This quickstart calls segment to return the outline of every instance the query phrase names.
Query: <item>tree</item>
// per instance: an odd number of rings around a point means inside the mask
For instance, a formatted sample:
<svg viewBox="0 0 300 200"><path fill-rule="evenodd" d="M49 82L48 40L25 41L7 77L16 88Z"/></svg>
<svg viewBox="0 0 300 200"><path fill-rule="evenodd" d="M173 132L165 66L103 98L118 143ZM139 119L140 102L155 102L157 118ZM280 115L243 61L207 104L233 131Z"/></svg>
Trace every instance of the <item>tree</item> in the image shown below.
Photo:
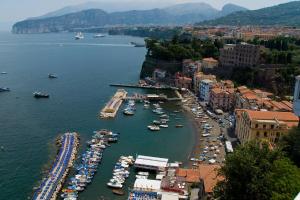
<svg viewBox="0 0 300 200"><path fill-rule="evenodd" d="M286 158L280 149L276 149L270 150L269 145L263 142L251 142L240 146L231 154L227 155L225 165L220 170L220 175L224 177L225 179L216 185L214 193L215 197L224 200L269 200L271 199L276 200L291 199L296 196L300 189L300 171L296 166L292 164L290 160Z"/></svg>
<svg viewBox="0 0 300 200"><path fill-rule="evenodd" d="M300 167L300 129L298 126L297 128L293 128L289 133L289 134L283 136L280 142L284 152L286 152L287 156L299 167Z"/></svg>

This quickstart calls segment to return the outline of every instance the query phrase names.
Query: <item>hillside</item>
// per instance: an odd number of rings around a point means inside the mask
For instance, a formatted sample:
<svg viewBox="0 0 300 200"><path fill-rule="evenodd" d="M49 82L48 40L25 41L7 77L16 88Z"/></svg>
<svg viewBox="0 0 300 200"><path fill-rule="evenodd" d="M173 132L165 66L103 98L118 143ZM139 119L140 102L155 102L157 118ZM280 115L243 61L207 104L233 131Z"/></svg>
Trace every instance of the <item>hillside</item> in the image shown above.
<svg viewBox="0 0 300 200"><path fill-rule="evenodd" d="M13 26L12 31L14 33L45 33L50 32L73 31L77 29L121 25L171 25L190 24L215 18L223 15L223 10L219 11L207 4L203 3L185 3L161 9L141 10L135 10L109 13L101 9L90 9L57 16L37 18L33 18L18 22ZM233 5L226 11L229 12L244 9L238 6Z"/></svg>
<svg viewBox="0 0 300 200"><path fill-rule="evenodd" d="M300 1L296 1L288 3L281 4L274 6L252 11L248 10L249 11L244 11L236 12L220 18L214 20L206 21L198 23L198 25L255 25L275 25L296 26L300 26Z"/></svg>

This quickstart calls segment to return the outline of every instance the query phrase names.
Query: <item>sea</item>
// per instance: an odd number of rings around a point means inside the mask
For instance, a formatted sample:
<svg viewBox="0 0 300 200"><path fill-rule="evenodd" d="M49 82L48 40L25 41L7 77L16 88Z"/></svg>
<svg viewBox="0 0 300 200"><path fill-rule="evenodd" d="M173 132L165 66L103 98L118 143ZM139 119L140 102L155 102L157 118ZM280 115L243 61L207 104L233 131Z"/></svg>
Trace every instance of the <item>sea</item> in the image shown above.
<svg viewBox="0 0 300 200"><path fill-rule="evenodd" d="M112 176L112 170L119 157L123 155L142 155L164 157L172 161L185 161L192 150L194 143L193 125L186 114L182 112L171 116L169 127L158 132L147 131L147 126L158 116L149 109L144 109L143 104L137 103L136 113L133 117L124 116L122 112L123 105L115 118L110 120L102 120L98 117L99 112L114 94L118 88L109 86L113 83L138 83L139 75L146 52L145 48L133 47L130 42L142 43L145 39L136 37L124 36L108 36L101 38L93 38L93 34L85 34L85 38L81 40L74 40L74 33L66 33L16 35L8 32L0 32L0 72L7 72L7 74L0 74L0 87L9 87L11 92L0 92L0 200L23 200L32 198L34 189L43 178L55 158L57 151L55 144L56 138L66 132L78 132L80 136L80 154L86 147L86 141L91 139L94 130L107 129L120 133L120 137L118 142L105 150L103 159L92 182L85 191L79 194L79 199L86 200L108 199L112 200L127 199L128 188L132 188L134 181L134 170L124 186L126 196L115 196L106 184ZM42 91L50 94L50 99L33 99L33 91ZM163 93L159 91L126 88L129 94L140 93ZM161 106L169 113L180 108L176 103L166 103ZM57 79L48 79L49 72L58 75ZM183 124L184 128L175 128L175 124Z"/></svg>

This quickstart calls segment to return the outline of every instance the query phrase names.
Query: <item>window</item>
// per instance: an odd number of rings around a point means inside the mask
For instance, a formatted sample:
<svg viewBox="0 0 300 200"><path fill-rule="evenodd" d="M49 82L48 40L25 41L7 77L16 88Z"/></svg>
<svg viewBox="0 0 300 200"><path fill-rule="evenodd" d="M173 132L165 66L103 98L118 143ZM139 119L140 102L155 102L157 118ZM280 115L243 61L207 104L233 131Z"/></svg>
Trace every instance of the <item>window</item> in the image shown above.
<svg viewBox="0 0 300 200"><path fill-rule="evenodd" d="M257 139L260 135L260 132L258 130L256 133L256 134Z"/></svg>
<svg viewBox="0 0 300 200"><path fill-rule="evenodd" d="M276 137L280 137L280 133L278 131L276 134Z"/></svg>
<svg viewBox="0 0 300 200"><path fill-rule="evenodd" d="M264 132L264 137L268 137L268 133L266 132Z"/></svg>
<svg viewBox="0 0 300 200"><path fill-rule="evenodd" d="M271 125L271 129L274 129L274 125Z"/></svg>
<svg viewBox="0 0 300 200"><path fill-rule="evenodd" d="M263 128L266 129L266 125L264 123Z"/></svg>
<svg viewBox="0 0 300 200"><path fill-rule="evenodd" d="M255 124L255 128L258 128L258 124Z"/></svg>

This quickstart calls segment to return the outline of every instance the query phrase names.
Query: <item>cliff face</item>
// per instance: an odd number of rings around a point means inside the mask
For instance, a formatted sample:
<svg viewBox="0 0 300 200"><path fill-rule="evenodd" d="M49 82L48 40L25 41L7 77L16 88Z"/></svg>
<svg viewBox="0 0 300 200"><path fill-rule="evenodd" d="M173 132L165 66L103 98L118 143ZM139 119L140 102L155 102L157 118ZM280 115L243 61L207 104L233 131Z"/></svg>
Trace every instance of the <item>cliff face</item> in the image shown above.
<svg viewBox="0 0 300 200"><path fill-rule="evenodd" d="M173 75L177 72L182 70L182 62L178 61L168 61L156 59L146 56L146 58L142 66L141 72L140 74L140 78L151 77L152 77L153 71L157 68L167 71L167 72L169 75Z"/></svg>

